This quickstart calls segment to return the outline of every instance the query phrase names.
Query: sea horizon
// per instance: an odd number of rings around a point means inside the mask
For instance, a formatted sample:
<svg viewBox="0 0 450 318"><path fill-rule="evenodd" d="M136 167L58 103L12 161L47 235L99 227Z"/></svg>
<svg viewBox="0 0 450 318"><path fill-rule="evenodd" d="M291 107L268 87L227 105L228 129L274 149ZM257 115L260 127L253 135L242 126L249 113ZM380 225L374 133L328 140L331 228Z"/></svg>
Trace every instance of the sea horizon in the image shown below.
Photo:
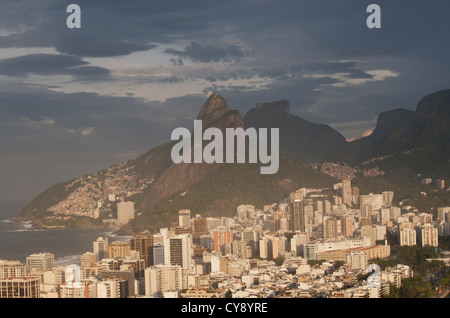
<svg viewBox="0 0 450 318"><path fill-rule="evenodd" d="M47 252L55 254L55 265L79 264L81 254L93 250L93 242L99 237L108 237L110 242L121 240L126 241L130 238L127 236L118 236L114 234L117 228L105 228L101 227L81 228L53 229L48 229L34 228L30 221L16 221L12 220L20 211L24 207L23 200L4 200L0 202L0 260L17 260L22 262L26 262L26 257L35 253Z"/></svg>

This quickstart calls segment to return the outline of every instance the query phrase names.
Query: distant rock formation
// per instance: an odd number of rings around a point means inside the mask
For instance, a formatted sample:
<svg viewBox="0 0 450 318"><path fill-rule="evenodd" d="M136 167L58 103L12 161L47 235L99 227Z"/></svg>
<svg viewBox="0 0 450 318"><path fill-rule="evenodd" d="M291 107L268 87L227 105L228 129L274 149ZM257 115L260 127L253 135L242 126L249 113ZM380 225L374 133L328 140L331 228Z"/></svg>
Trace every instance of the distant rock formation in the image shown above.
<svg viewBox="0 0 450 318"><path fill-rule="evenodd" d="M217 163L209 164L203 163L201 164L187 163L176 164L172 163L162 174L155 183L148 194L143 201L141 207L148 208L166 198L168 198L175 194L183 192L187 190L193 185L202 180L209 174L222 166L224 164ZM230 110L225 99L217 94L212 94L205 103L199 113L197 119L202 120L203 128L214 127L221 129L222 133L225 134L225 128L232 128L245 127L240 112L235 110ZM208 143L207 140L204 145Z"/></svg>
<svg viewBox="0 0 450 318"><path fill-rule="evenodd" d="M286 154L299 161L307 163L320 162L324 161L330 154L336 151L346 144L346 140L344 136L329 126L324 124L318 124L307 121L290 113L290 102L286 100L263 103L257 103L255 108L248 111L244 118L245 128L253 127L256 128L279 128L280 132L280 152Z"/></svg>

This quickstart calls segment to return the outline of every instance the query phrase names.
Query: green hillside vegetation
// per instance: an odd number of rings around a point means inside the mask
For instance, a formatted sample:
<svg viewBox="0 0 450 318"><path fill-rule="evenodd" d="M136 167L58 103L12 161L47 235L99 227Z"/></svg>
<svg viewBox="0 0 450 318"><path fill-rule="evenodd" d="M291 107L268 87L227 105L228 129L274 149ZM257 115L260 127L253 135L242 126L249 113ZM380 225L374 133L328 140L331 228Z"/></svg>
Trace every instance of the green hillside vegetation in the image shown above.
<svg viewBox="0 0 450 318"><path fill-rule="evenodd" d="M280 155L280 169L275 175L260 175L260 166L255 164L227 164L209 175L202 181L192 186L185 195L178 195L165 200L146 210L138 211L137 215L131 226L134 231L150 228L154 229L170 225L177 220L178 211L182 209L190 209L193 215L198 214L204 216L225 216L232 217L236 212L236 207L241 204L251 204L261 208L265 205L279 201L287 197L290 192L302 187L309 187L320 188L331 187L337 180L327 175L309 168L302 164L284 155ZM134 197L137 201L140 197Z"/></svg>

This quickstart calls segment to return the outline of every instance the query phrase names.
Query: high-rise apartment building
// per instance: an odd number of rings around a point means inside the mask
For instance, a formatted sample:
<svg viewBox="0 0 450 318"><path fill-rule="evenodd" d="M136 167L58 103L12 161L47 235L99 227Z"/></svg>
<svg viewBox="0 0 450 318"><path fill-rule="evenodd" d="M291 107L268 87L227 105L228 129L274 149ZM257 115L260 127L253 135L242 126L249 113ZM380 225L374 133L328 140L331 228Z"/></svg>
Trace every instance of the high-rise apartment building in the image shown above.
<svg viewBox="0 0 450 318"><path fill-rule="evenodd" d="M190 221L190 210L188 209L182 209L184 210L180 210L178 214L179 216L179 226L182 227L189 227L191 226Z"/></svg>
<svg viewBox="0 0 450 318"><path fill-rule="evenodd" d="M394 196L394 192L392 191L384 191L383 193L382 191L383 198L383 202L385 206L390 206L392 204Z"/></svg>
<svg viewBox="0 0 450 318"><path fill-rule="evenodd" d="M178 265L185 269L190 270L192 266L191 259L192 239L191 235L187 234L182 234L171 238L167 239L164 244L164 248L165 265Z"/></svg>
<svg viewBox="0 0 450 318"><path fill-rule="evenodd" d="M324 211L324 202L321 200L316 200L318 201L314 201L314 212L316 212L323 213Z"/></svg>
<svg viewBox="0 0 450 318"><path fill-rule="evenodd" d="M352 203L355 205L359 205L359 203L360 191L358 187L352 187Z"/></svg>
<svg viewBox="0 0 450 318"><path fill-rule="evenodd" d="M128 201L125 201L117 203L117 222L119 226L128 224L131 219L134 219L134 215L135 211L134 206L134 202Z"/></svg>
<svg viewBox="0 0 450 318"><path fill-rule="evenodd" d="M127 281L123 286L123 288L127 287L127 290L123 289L121 292L123 298L132 297L136 295L135 274L134 269L126 265L125 268L118 270L108 270L102 271L101 276L102 281L106 280L110 280Z"/></svg>
<svg viewBox="0 0 450 318"><path fill-rule="evenodd" d="M332 207L331 206L331 202L328 200L324 200L323 203L324 214L330 214L331 212Z"/></svg>
<svg viewBox="0 0 450 318"><path fill-rule="evenodd" d="M351 215L343 215L339 220L341 224L340 223L340 227L341 231L340 234L344 236L353 236L353 230L354 232L353 225L353 216Z"/></svg>
<svg viewBox="0 0 450 318"><path fill-rule="evenodd" d="M198 244L200 244L201 235L202 236L208 234L208 224L207 219L199 216L197 216L197 217L193 219L193 241Z"/></svg>
<svg viewBox="0 0 450 318"><path fill-rule="evenodd" d="M269 238L268 237L264 237L259 240L259 257L263 259L265 259L269 257L269 253L271 242Z"/></svg>
<svg viewBox="0 0 450 318"><path fill-rule="evenodd" d="M0 260L0 279L17 278L17 277L21 278L26 276L26 268L25 264L24 264L19 261L8 261Z"/></svg>
<svg viewBox="0 0 450 318"><path fill-rule="evenodd" d="M100 237L95 241L93 243L93 252L96 256L96 259L99 260L103 259L108 257L108 238L106 237Z"/></svg>
<svg viewBox="0 0 450 318"><path fill-rule="evenodd" d="M347 254L347 259L348 269L349 271L358 270L364 270L367 268L368 264L368 257L366 253L362 251L353 251Z"/></svg>
<svg viewBox="0 0 450 318"><path fill-rule="evenodd" d="M0 279L0 298L40 298L40 277L17 277L15 278Z"/></svg>
<svg viewBox="0 0 450 318"><path fill-rule="evenodd" d="M220 226L216 228L216 230L211 231L211 233L214 243L214 250L218 252L224 252L225 245L228 243L232 243L233 241L233 232L229 230L228 230L224 227Z"/></svg>
<svg viewBox="0 0 450 318"><path fill-rule="evenodd" d="M379 224L384 225L390 220L390 209L388 208L381 208L379 214Z"/></svg>
<svg viewBox="0 0 450 318"><path fill-rule="evenodd" d="M289 224L290 222L289 217L289 213L284 211L278 211L273 213L273 221L274 225L273 227L274 231L279 231L279 230L287 232L288 230L289 232Z"/></svg>
<svg viewBox="0 0 450 318"><path fill-rule="evenodd" d="M293 235L290 241L290 250L295 253L295 256L303 256L304 246L310 241L310 237L308 233L298 233L294 235Z"/></svg>
<svg viewBox="0 0 450 318"><path fill-rule="evenodd" d="M444 221L449 222L450 220L450 207L438 207L437 210L437 217L438 221Z"/></svg>
<svg viewBox="0 0 450 318"><path fill-rule="evenodd" d="M338 221L336 218L332 217L327 217L324 222L323 227L324 238L328 239L331 238L337 238L338 236Z"/></svg>
<svg viewBox="0 0 450 318"><path fill-rule="evenodd" d="M347 179L342 180L342 199L343 203L347 205L347 206L351 206L352 202L352 192L351 181L349 178Z"/></svg>
<svg viewBox="0 0 450 318"><path fill-rule="evenodd" d="M183 272L181 266L173 265L157 265L149 267L145 271L145 295L149 297L156 298L162 297L165 292L175 291L179 291L184 288L183 285Z"/></svg>
<svg viewBox="0 0 450 318"><path fill-rule="evenodd" d="M164 245L158 243L153 246L153 261L154 265L161 265L165 264L164 247Z"/></svg>
<svg viewBox="0 0 450 318"><path fill-rule="evenodd" d="M107 280L99 281L97 284L97 298L124 298L123 291L128 289L127 288L129 287L123 285L126 285L128 281L116 279L109 279ZM125 283L123 284L120 283Z"/></svg>
<svg viewBox="0 0 450 318"><path fill-rule="evenodd" d="M405 228L399 230L399 242L400 246L415 246L417 243L416 234L416 230L413 228Z"/></svg>
<svg viewBox="0 0 450 318"><path fill-rule="evenodd" d="M363 217L372 218L373 212L373 208L371 204L366 204L368 203L361 205L361 217Z"/></svg>
<svg viewBox="0 0 450 318"><path fill-rule="evenodd" d="M48 271L52 269L54 265L54 254L50 253L38 253L30 255L26 259L26 264L28 267L44 271Z"/></svg>
<svg viewBox="0 0 450 318"><path fill-rule="evenodd" d="M147 232L143 232L136 235L130 239L130 246L131 250L134 250L139 252L140 253L140 257L145 260L145 266L148 267L152 265L153 265L153 236L151 233Z"/></svg>
<svg viewBox="0 0 450 318"><path fill-rule="evenodd" d="M365 195L361 195L360 198L360 205L361 207L366 204L371 205L372 207L372 211L374 212L382 208L384 204L383 195L381 194L376 194L370 193L372 194Z"/></svg>
<svg viewBox="0 0 450 318"><path fill-rule="evenodd" d="M428 246L437 247L438 245L438 229L436 228L431 224L425 224L423 225L418 227L418 240L420 243L421 247Z"/></svg>
<svg viewBox="0 0 450 318"><path fill-rule="evenodd" d="M398 218L401 214L401 208L399 207L391 206L389 209L389 219L392 221L397 221Z"/></svg>
<svg viewBox="0 0 450 318"><path fill-rule="evenodd" d="M94 266L97 260L95 254L91 252L86 252L82 254L80 258L80 265L82 269L86 267L90 267Z"/></svg>
<svg viewBox="0 0 450 318"><path fill-rule="evenodd" d="M376 227L372 226L362 226L361 229L361 237L366 237L370 238L370 245L372 246L376 244L377 236L377 231Z"/></svg>
<svg viewBox="0 0 450 318"><path fill-rule="evenodd" d="M233 254L238 256L239 257L244 259L253 257L252 256L252 249L250 246L249 247L245 241L234 241L232 245L233 247Z"/></svg>
<svg viewBox="0 0 450 318"><path fill-rule="evenodd" d="M290 229L292 231L296 231L305 232L306 228L306 216L304 206L304 201L302 200L296 200L290 204L288 209L290 217L290 224L291 222Z"/></svg>
<svg viewBox="0 0 450 318"><path fill-rule="evenodd" d="M108 245L108 258L112 259L119 258L124 258L131 255L131 247L129 243L126 243L122 241L116 241Z"/></svg>

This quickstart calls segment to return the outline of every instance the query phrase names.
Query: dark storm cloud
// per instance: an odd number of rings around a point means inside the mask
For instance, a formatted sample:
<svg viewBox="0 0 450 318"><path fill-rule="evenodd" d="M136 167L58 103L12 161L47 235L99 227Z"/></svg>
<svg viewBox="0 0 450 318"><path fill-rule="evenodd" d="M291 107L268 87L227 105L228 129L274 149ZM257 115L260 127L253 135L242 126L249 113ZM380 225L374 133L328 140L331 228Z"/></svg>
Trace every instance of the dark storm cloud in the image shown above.
<svg viewBox="0 0 450 318"><path fill-rule="evenodd" d="M243 115L258 102L288 99L291 103L291 112L308 120L321 123L344 123L361 121L360 130L382 111L397 108L414 109L420 98L434 91L448 88L450 44L447 40L450 29L448 18L450 2L441 0L375 1L382 7L382 29L370 31L366 26L366 6L374 1L333 0L311 1L286 0L278 1L231 0L225 1L195 0L135 0L76 0L82 11L82 30L69 30L66 26L66 8L72 1L48 0L2 1L0 12L0 48L18 50L20 57L0 60L1 80L8 76L50 75L71 75L75 81L115 80L109 70L86 62L85 57L115 57L149 50L153 53L166 47L167 62L177 66L175 73L165 72L161 78L153 74L142 82L166 84L176 93L176 84L202 79L205 83L204 91L221 93L233 109L239 109ZM103 168L134 153L139 154L169 139L171 130L176 127L189 127L208 96L192 94L159 101L145 102L131 92L124 98L82 92L67 94L36 86L17 83L7 85L0 81L0 159L2 163L0 197L34 194L57 181L61 181ZM62 54L26 54L26 48L53 48ZM387 70L397 72L400 76L377 80L372 70ZM360 80L364 84L338 86L346 79ZM222 84L227 80L240 83ZM335 74L346 74L344 80ZM231 62L220 69L224 61ZM63 82L60 89L69 88Z"/></svg>
<svg viewBox="0 0 450 318"><path fill-rule="evenodd" d="M120 1L76 1L81 9L81 29L67 29L66 24L66 19L69 15L65 9L71 1L44 0L43 2L23 1L17 4L8 4L6 10L0 10L0 26L8 30L15 28L17 32L0 37L0 47L53 47L62 53L87 57L105 57L126 55L135 52L152 49L159 43L171 43L184 38L194 38L202 34L206 35L211 33L209 26L222 7L228 7L239 2L235 1L220 2L202 1L134 1L130 2ZM24 28L17 28L17 24Z"/></svg>
<svg viewBox="0 0 450 318"><path fill-rule="evenodd" d="M107 1L77 0L82 10L82 30L69 30L65 25L67 16L66 7L71 1L44 0L40 1L13 1L5 3L5 9L0 11L0 26L6 29L12 29L22 24L26 29L22 32L0 37L0 47L56 47L64 53L85 56L116 56L153 48L159 44L170 44L180 40L189 40L201 46L172 51L202 61L213 61L221 56L241 57L238 48L220 43L223 36L231 34L241 38L257 52L283 53L289 50L294 54L306 54L310 56L354 59L361 55L411 53L411 48L422 54L445 54L445 51L435 52L436 47L448 49L445 39L450 30L449 23L444 23L450 4L441 0L398 2L382 0L376 1L382 7L382 29L374 31L367 28L365 22L367 16L366 7L372 1L324 0L319 3L300 1L252 1L248 0L220 1L193 0L189 1ZM204 44L204 38L215 39L217 43ZM216 49L222 47L218 52L208 52L209 45Z"/></svg>
<svg viewBox="0 0 450 318"><path fill-rule="evenodd" d="M153 44L142 44L123 41L106 38L97 35L82 33L84 34L73 34L59 38L56 42L55 48L58 52L87 57L106 57L127 55L135 52L149 50L157 47Z"/></svg>
<svg viewBox="0 0 450 318"><path fill-rule="evenodd" d="M103 80L108 79L110 75L110 71L104 68L96 66L87 66L89 63L76 56L49 54L31 54L22 56L0 60L0 74L11 76L25 76L33 74L38 75L70 75L74 76L76 80Z"/></svg>
<svg viewBox="0 0 450 318"><path fill-rule="evenodd" d="M107 69L102 67L94 66L80 66L82 67L78 67L67 70L67 74L72 75L76 81L94 81L92 82L99 81L112 80L111 76L110 75L111 71Z"/></svg>
<svg viewBox="0 0 450 318"><path fill-rule="evenodd" d="M32 54L28 55L0 60L0 73L4 75L17 76L22 76L30 74L38 74L43 75L56 74L60 74L69 68L89 64L89 63L76 56L61 55L49 54Z"/></svg>
<svg viewBox="0 0 450 318"><path fill-rule="evenodd" d="M13 137L24 132L23 127L31 135L36 129L65 130L80 130L86 128L94 128L96 138L105 145L116 147L124 143L129 145L133 142L137 144L154 144L163 140L170 140L170 131L178 125L185 124L196 116L205 100L205 96L189 95L179 98L170 98L163 102L154 101L146 102L141 99L130 96L126 97L114 97L82 92L68 94L47 89L41 86L16 83L0 85L0 127L22 127L11 132L9 137ZM41 141L51 147L53 146L51 140ZM0 144L9 142L7 138L1 138ZM62 146L71 147L69 143ZM135 138L136 134L142 138ZM58 146L53 145L58 150Z"/></svg>
<svg viewBox="0 0 450 318"><path fill-rule="evenodd" d="M241 49L234 45L219 47L208 45L202 45L196 42L192 42L183 50L178 50L170 48L163 51L168 54L174 55L182 59L188 59L196 63L203 62L203 63L225 61L237 61L241 60L245 56Z"/></svg>

